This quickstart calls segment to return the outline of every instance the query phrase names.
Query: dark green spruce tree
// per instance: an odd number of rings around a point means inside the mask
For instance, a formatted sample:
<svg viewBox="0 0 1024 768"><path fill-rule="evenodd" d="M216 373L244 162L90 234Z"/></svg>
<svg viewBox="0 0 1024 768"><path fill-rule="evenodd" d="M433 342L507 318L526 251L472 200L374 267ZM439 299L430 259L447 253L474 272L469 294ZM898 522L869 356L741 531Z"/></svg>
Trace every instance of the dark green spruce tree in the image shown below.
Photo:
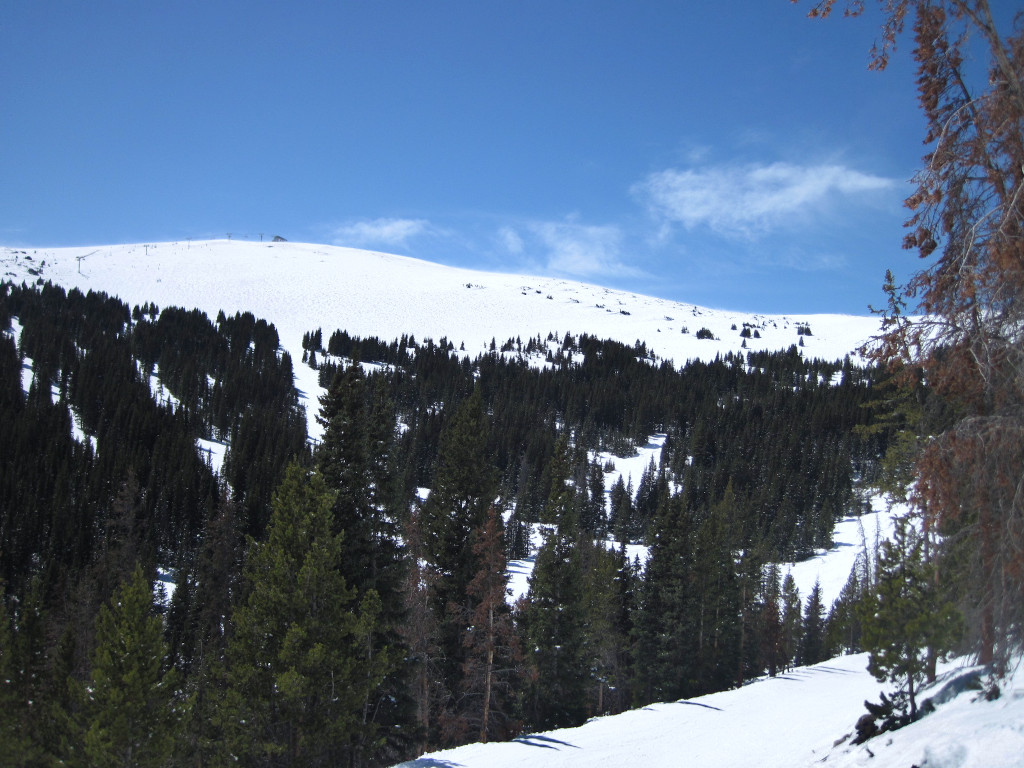
<svg viewBox="0 0 1024 768"><path fill-rule="evenodd" d="M151 584L137 565L131 576L100 609L96 626L96 643L84 707L84 752L88 765L104 768L133 768L137 766L164 766L168 761L178 734L179 716L175 700L177 677L173 670L164 670L167 653L161 618L154 612Z"/></svg>
<svg viewBox="0 0 1024 768"><path fill-rule="evenodd" d="M223 722L218 715L226 690L227 648L234 602L240 593L243 544L239 529L238 508L226 495L211 519L207 521L199 549L190 568L181 571L167 620L172 654L177 668L183 672L185 697L182 733L175 748L175 758L180 764L205 766L221 754L224 737Z"/></svg>
<svg viewBox="0 0 1024 768"><path fill-rule="evenodd" d="M581 724L587 716L587 696L591 688L591 663L588 645L585 560L584 550L595 545L581 531L572 487L568 482L568 442L562 439L552 466L550 493L544 517L556 522L549 530L537 558L521 619L527 649L526 662L530 671L526 708L530 724L537 728L569 727Z"/></svg>
<svg viewBox="0 0 1024 768"><path fill-rule="evenodd" d="M319 420L325 431L315 459L329 489L334 493L333 522L335 532L343 533L341 569L347 584L359 596L372 592L380 597L381 615L362 649L368 675L384 674L378 685L367 687L367 697L362 706L360 735L365 742L354 746L359 764L387 755L392 761L400 759L410 747L413 705L409 690L410 671L400 632L405 619L402 591L406 566L398 532L404 514L392 459L395 417L382 380L367 381L360 365L353 365L337 375L328 393L322 398Z"/></svg>
<svg viewBox="0 0 1024 768"><path fill-rule="evenodd" d="M31 708L24 694L23 670L26 665L17 645L12 618L8 611L2 584L0 584L0 766L9 767L36 764L41 755L38 746L33 743L29 727Z"/></svg>
<svg viewBox="0 0 1024 768"><path fill-rule="evenodd" d="M757 638L759 666L767 671L770 677L774 677L786 666L782 598L782 591L779 565L770 562L764 569L757 609Z"/></svg>
<svg viewBox="0 0 1024 768"><path fill-rule="evenodd" d="M587 698L591 686L587 639L585 584L579 530L573 520L563 520L556 529L550 531L538 555L521 619L527 648L526 660L530 676L526 706L530 725L539 729L577 726L587 718Z"/></svg>
<svg viewBox="0 0 1024 768"><path fill-rule="evenodd" d="M791 573L787 573L783 579L781 595L782 627L782 656L784 660L783 669L788 670L796 661L800 647L802 624L801 613L802 607L800 595L794 578Z"/></svg>
<svg viewBox="0 0 1024 768"><path fill-rule="evenodd" d="M825 610L822 600L820 584L816 581L805 603L796 663L803 666L819 663L825 659Z"/></svg>
<svg viewBox="0 0 1024 768"><path fill-rule="evenodd" d="M485 528L488 511L495 502L498 477L487 452L489 426L479 387L456 409L441 435L433 486L421 512L424 549L431 571L429 580L430 602L438 630L437 658L427 663L441 676L431 685L439 695L430 697L439 702L439 712L428 720L444 729L445 722L458 715L456 692L464 688L463 676L467 650L463 641L465 630L464 618L474 612L477 602L468 589L479 569L473 550L477 533Z"/></svg>
<svg viewBox="0 0 1024 768"><path fill-rule="evenodd" d="M587 620L588 652L590 659L591 688L588 694L588 712L598 715L619 713L629 707L631 678L633 667L630 636L632 625L631 611L637 577L622 545L617 551L599 544L583 547L585 586L584 591Z"/></svg>
<svg viewBox="0 0 1024 768"><path fill-rule="evenodd" d="M863 645L870 653L868 670L880 681L892 681L900 685L900 690L893 699L913 721L917 716L917 689L927 669L929 650L940 658L950 651L962 631L962 620L952 604L935 584L932 575L933 564L924 559L924 538L911 521L904 518L898 518L892 539L882 543L878 563L877 586L862 604Z"/></svg>
<svg viewBox="0 0 1024 768"><path fill-rule="evenodd" d="M682 496L674 496L663 501L653 522L650 555L639 590L639 600L633 627L634 656L638 661L634 676L634 704L645 704L655 701L675 700L693 695L696 689L696 639L698 634L699 605L693 577L693 522Z"/></svg>
<svg viewBox="0 0 1024 768"><path fill-rule="evenodd" d="M357 598L342 574L342 534L334 532L332 509L335 499L320 475L292 464L274 497L266 542L251 543L243 574L249 593L246 602L233 612L234 633L228 644L228 689L222 709L228 757L243 766L303 765L308 766L350 765L354 760L354 745L362 745L362 710L369 691L379 685L388 661L379 657L368 670L363 647L381 613L380 600L372 590Z"/></svg>
<svg viewBox="0 0 1024 768"><path fill-rule="evenodd" d="M697 598L696 653L696 667L695 680L698 694L727 689L735 681L735 671L739 666L740 642L740 614L741 594L737 577L732 536L736 502L730 485L724 497L714 505L696 530L692 576Z"/></svg>

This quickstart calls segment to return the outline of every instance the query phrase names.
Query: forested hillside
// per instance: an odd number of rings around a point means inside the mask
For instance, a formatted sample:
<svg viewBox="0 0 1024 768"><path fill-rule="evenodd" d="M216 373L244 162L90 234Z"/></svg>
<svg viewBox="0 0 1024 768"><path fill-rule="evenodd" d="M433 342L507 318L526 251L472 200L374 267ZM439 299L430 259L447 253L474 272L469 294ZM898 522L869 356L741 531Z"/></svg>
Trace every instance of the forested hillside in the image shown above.
<svg viewBox="0 0 1024 768"><path fill-rule="evenodd" d="M3 731L11 764L94 763L130 749L150 760L199 765L233 756L246 764L380 764L436 746L508 737L526 729L564 725L656 700L725 689L755 675L823 658L851 634L826 625L826 608L811 594L805 604L769 563L828 545L834 521L864 505L855 489L877 470L889 432L869 429L876 375L848 361L807 360L798 349L730 356L678 367L657 361L642 342L630 346L585 335L505 340L473 359L445 340L384 340L310 330L300 365L316 367L327 390L318 410L323 439L310 445L288 354L281 352L275 327L248 314L210 318L196 310L127 304L101 293L5 283L0 294L3 487L0 547L3 587ZM651 465L636 488L606 487L598 450L626 454L656 431L667 435L660 466ZM506 598L506 559L529 556L530 533L547 531L527 597L514 606ZM645 570L607 541L647 543L652 554ZM152 599L159 574L173 586L172 597ZM212 461L208 446L227 444L223 463Z"/></svg>

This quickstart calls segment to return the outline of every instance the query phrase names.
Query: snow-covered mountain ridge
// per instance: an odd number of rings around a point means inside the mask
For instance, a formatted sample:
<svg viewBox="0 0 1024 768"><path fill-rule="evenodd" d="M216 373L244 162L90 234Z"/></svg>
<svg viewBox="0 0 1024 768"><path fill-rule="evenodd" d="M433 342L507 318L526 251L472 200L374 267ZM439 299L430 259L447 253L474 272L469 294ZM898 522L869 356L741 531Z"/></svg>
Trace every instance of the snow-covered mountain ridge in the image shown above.
<svg viewBox="0 0 1024 768"><path fill-rule="evenodd" d="M641 339L658 356L682 365L689 359L708 359L732 351L783 349L802 341L808 356L835 359L853 352L880 328L878 319L870 316L824 315L761 315L713 309L556 278L487 272L445 266L406 257L328 245L221 240L44 249L0 248L0 278L15 281L43 279L65 286L106 291L131 304L147 302L201 309L214 318L217 312L249 311L276 324L286 350L301 350L301 334L320 326L327 333L339 328L360 336L376 336L388 341L409 333L438 340L445 337L475 356L492 342L553 332L583 333L631 344ZM709 330L714 339L697 339L700 329ZM740 337L746 323L751 337Z"/></svg>
<svg viewBox="0 0 1024 768"><path fill-rule="evenodd" d="M777 350L800 344L806 356L833 360L857 356L857 349L879 330L878 317L837 315L763 315L713 309L556 278L497 273L449 267L407 257L335 246L298 243L215 240L58 248L0 248L0 279L16 282L50 281L64 287L107 292L132 306L149 303L201 310L213 319L219 313L249 312L274 324L295 365L296 384L306 404L310 437L317 438L321 428L315 421L321 389L316 371L301 364L303 334L322 327L326 337L339 328L359 337L375 336L387 342L412 334L418 341L446 339L472 357L510 339L573 333L632 344L643 341L651 354L678 365L745 350Z"/></svg>

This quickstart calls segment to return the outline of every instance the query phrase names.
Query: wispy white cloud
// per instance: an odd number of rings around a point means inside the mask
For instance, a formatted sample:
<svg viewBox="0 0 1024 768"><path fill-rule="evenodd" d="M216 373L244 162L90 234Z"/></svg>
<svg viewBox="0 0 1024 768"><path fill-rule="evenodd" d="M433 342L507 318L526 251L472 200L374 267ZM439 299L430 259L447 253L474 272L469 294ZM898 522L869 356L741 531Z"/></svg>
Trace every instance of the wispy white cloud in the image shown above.
<svg viewBox="0 0 1024 768"><path fill-rule="evenodd" d="M504 250L510 254L518 256L524 252L524 243L522 237L514 228L506 226L500 229L497 236L500 243Z"/></svg>
<svg viewBox="0 0 1024 768"><path fill-rule="evenodd" d="M624 263L622 257L623 232L616 226L586 225L571 220L560 222L536 222L529 225L529 229L546 253L546 266L549 270L582 277L607 276L637 276L640 272Z"/></svg>
<svg viewBox="0 0 1024 768"><path fill-rule="evenodd" d="M681 225L688 229L707 227L721 235L751 237L776 230L804 220L836 197L847 197L889 189L896 184L893 180L865 173L840 165L797 165L779 162L771 164L756 164L741 166L713 166L694 169L669 169L651 174L633 187L632 191L661 222Z"/></svg>
<svg viewBox="0 0 1024 768"><path fill-rule="evenodd" d="M405 247L412 238L432 232L432 227L428 221L421 219L379 218L375 219L351 222L335 227L332 233L333 244L355 247Z"/></svg>

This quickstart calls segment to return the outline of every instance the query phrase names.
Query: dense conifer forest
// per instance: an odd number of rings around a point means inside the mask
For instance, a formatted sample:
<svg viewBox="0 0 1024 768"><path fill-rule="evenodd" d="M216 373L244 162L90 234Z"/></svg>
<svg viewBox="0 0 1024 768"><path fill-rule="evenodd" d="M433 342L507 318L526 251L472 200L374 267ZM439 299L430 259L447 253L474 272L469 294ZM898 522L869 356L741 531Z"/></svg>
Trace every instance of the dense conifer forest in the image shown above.
<svg viewBox="0 0 1024 768"><path fill-rule="evenodd" d="M323 437L310 443L289 355L281 352L274 326L247 314L211 319L197 310L128 305L105 294L5 283L0 290L0 567L0 762L15 765L287 765L382 765L439 745L507 738L525 730L575 725L594 715L719 690L860 645L863 578L830 611L815 593L801 597L773 564L828 546L836 519L863 510L865 487L880 480L898 425L878 372L843 361L807 360L796 347L671 366L645 347L552 331L546 338L495 340L488 352L471 359L447 340L354 338L343 331L307 333L302 364L316 367L325 390L316 415ZM667 435L660 466L649 466L636 487L606 487L599 450L626 454L655 434ZM528 556L531 536L542 538L528 595L513 606L506 591L507 561ZM214 463L198 441L227 443L223 464ZM647 563L625 557L625 541L649 546ZM175 585L169 599L159 579Z"/></svg>

